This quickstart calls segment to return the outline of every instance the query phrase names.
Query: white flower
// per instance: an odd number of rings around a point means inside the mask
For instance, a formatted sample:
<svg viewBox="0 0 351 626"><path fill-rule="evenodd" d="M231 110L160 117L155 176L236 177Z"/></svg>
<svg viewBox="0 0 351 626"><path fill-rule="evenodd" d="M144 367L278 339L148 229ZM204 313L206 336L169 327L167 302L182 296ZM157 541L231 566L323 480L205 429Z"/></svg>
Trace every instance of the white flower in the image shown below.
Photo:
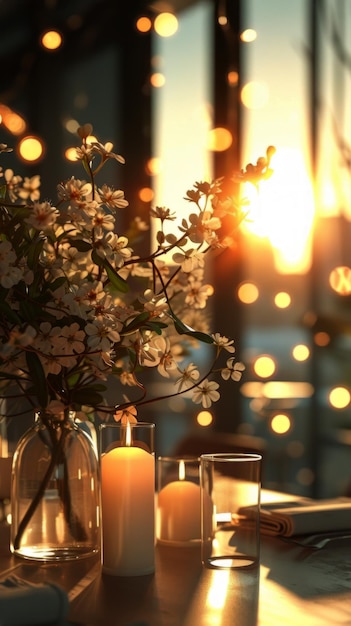
<svg viewBox="0 0 351 626"><path fill-rule="evenodd" d="M87 342L90 348L94 350L98 350L104 352L109 352L112 344L120 341L120 336L115 327L108 323L108 321L98 318L92 323L88 323L85 328L85 331L87 335Z"/></svg>
<svg viewBox="0 0 351 626"><path fill-rule="evenodd" d="M227 360L226 367L221 370L221 375L224 380L229 380L230 378L235 381L240 381L242 377L242 373L245 369L244 363L239 362L235 362L235 360L232 356L231 358Z"/></svg>
<svg viewBox="0 0 351 626"><path fill-rule="evenodd" d="M58 210L50 205L50 203L45 201L41 202L35 201L32 208L30 216L24 220L27 223L38 231L42 230L44 231L52 227L56 220L59 214Z"/></svg>
<svg viewBox="0 0 351 626"><path fill-rule="evenodd" d="M214 341L214 344L220 348L222 348L226 350L226 351L230 353L234 353L235 352L235 348L233 344L234 342L235 341L231 340L224 336L222 336L218 333L216 333L211 335Z"/></svg>
<svg viewBox="0 0 351 626"><path fill-rule="evenodd" d="M220 397L220 393L216 390L219 388L219 384L217 382L206 379L194 389L192 393L192 399L194 403L199 404L201 403L204 408L210 408L213 402L217 402Z"/></svg>
<svg viewBox="0 0 351 626"><path fill-rule="evenodd" d="M124 192L121 190L114 190L105 184L98 190L100 198L100 201L112 210L116 208L124 208L129 205L128 201L124 197Z"/></svg>
<svg viewBox="0 0 351 626"><path fill-rule="evenodd" d="M188 364L182 371L180 368L181 376L176 380L176 384L178 384L178 392L180 392L184 389L188 389L194 385L199 378L200 374L196 366L192 363Z"/></svg>

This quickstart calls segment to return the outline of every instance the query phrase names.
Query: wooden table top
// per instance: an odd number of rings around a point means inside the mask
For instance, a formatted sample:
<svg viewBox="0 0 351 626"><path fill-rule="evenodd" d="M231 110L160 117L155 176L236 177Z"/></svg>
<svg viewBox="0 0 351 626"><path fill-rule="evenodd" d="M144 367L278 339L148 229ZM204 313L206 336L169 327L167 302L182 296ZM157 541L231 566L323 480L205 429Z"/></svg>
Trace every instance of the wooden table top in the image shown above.
<svg viewBox="0 0 351 626"><path fill-rule="evenodd" d="M154 575L129 578L124 578L102 575L99 562L96 558L57 564L39 564L11 556L8 546L8 528L3 523L0 527L0 580L12 573L27 581L38 582L49 581L58 584L68 592L70 600L70 619L72 623L88 626L279 626L322 626L351 625L351 540L336 540L319 550L308 549L277 538L262 538L260 567L255 570L219 571L202 569L199 547L177 548L156 545L156 567Z"/></svg>

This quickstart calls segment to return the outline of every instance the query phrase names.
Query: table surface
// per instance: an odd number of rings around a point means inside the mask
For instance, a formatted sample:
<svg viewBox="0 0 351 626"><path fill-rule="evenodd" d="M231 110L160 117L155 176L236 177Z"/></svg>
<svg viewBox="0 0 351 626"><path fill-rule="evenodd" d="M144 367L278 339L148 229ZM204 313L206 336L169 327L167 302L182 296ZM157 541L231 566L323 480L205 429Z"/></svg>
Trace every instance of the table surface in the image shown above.
<svg viewBox="0 0 351 626"><path fill-rule="evenodd" d="M40 564L15 557L8 552L9 528L4 524L0 524L0 580L11 574L33 582L54 582L66 590L70 600L70 619L72 623L88 626L282 626L324 626L351 625L351 540L336 539L317 551L277 538L261 538L261 565L256 570L216 571L202 568L199 547L178 548L156 545L156 566L154 575L126 578L102 575L98 558L57 564Z"/></svg>

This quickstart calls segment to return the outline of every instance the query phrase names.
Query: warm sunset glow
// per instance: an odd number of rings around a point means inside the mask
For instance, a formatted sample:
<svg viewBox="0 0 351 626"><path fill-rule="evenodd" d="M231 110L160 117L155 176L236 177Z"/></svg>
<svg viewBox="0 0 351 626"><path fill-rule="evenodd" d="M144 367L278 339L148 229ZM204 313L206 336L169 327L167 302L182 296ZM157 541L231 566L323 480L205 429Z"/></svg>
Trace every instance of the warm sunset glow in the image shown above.
<svg viewBox="0 0 351 626"><path fill-rule="evenodd" d="M154 23L154 27L155 31L159 36L164 37L171 37L177 32L178 28L178 21L175 15L171 13L165 12L159 14L155 19Z"/></svg>
<svg viewBox="0 0 351 626"><path fill-rule="evenodd" d="M211 412L206 410L202 410L204 411L200 411L197 415L196 420L199 426L206 427L210 425L213 421L213 416Z"/></svg>
<svg viewBox="0 0 351 626"><path fill-rule="evenodd" d="M136 23L136 27L139 32L145 33L149 31L150 31L152 24L151 20L147 17L143 16L138 19Z"/></svg>
<svg viewBox="0 0 351 626"><path fill-rule="evenodd" d="M230 131L225 128L218 127L208 131L207 148L212 151L225 151L231 146L232 142L232 135Z"/></svg>
<svg viewBox="0 0 351 626"><path fill-rule="evenodd" d="M335 387L330 391L329 396L329 402L332 407L338 409L343 409L347 407L350 403L351 398L350 391L346 388L341 386L339 387Z"/></svg>
<svg viewBox="0 0 351 626"><path fill-rule="evenodd" d="M293 347L292 353L293 357L295 360L300 362L305 361L309 358L310 354L310 350L308 346L304 344L299 344Z"/></svg>
<svg viewBox="0 0 351 626"><path fill-rule="evenodd" d="M291 428L291 422L290 417L286 414L277 414L272 418L271 423L271 428L274 433L279 434L286 434Z"/></svg>
<svg viewBox="0 0 351 626"><path fill-rule="evenodd" d="M213 572L211 584L207 593L206 602L207 612L210 608L215 612L211 616L211 620L208 620L208 624L212 624L214 626L220 624L219 617L217 612L222 611L225 604L228 591L228 586L230 582L230 569L226 570L224 569ZM228 569L231 564L231 559L228 558ZM222 560L222 566L225 567L225 561Z"/></svg>
<svg viewBox="0 0 351 626"><path fill-rule="evenodd" d="M330 342L330 336L327 332L321 331L314 334L314 342L317 346L322 347L323 347L327 346Z"/></svg>
<svg viewBox="0 0 351 626"><path fill-rule="evenodd" d="M256 359L253 366L255 371L256 375L262 378L267 378L274 374L276 367L274 360L271 356L263 355Z"/></svg>
<svg viewBox="0 0 351 626"><path fill-rule="evenodd" d="M27 161L33 162L39 160L43 153L43 145L42 141L38 138L33 136L28 136L23 138L20 142L18 146L18 151L21 158Z"/></svg>
<svg viewBox="0 0 351 626"><path fill-rule="evenodd" d="M268 102L269 98L269 90L267 84L257 81L252 81L245 84L242 89L241 94L241 100L244 106L250 110L259 109L263 108Z"/></svg>
<svg viewBox="0 0 351 626"><path fill-rule="evenodd" d="M259 296L259 290L257 286L253 283L249 282L245 282L240 284L237 291L238 299L245 304L251 304L257 300Z"/></svg>
<svg viewBox="0 0 351 626"><path fill-rule="evenodd" d="M274 300L275 306L278 308L284 309L289 307L291 303L291 295L286 292L280 292L275 295Z"/></svg>
<svg viewBox="0 0 351 626"><path fill-rule="evenodd" d="M141 201L147 203L148 203L152 201L154 197L154 193L152 189L149 187L145 187L141 189L140 188L138 195Z"/></svg>
<svg viewBox="0 0 351 626"><path fill-rule="evenodd" d="M164 74L163 74L159 72L156 72L150 75L150 82L153 87L158 88L163 87L165 84L166 80Z"/></svg>
<svg viewBox="0 0 351 626"><path fill-rule="evenodd" d="M41 43L43 47L49 50L55 50L59 48L61 46L62 42L62 37L60 33L58 31L54 30L49 30L51 31L47 31L42 35L41 39Z"/></svg>
<svg viewBox="0 0 351 626"><path fill-rule="evenodd" d="M241 41L245 43L249 43L255 41L256 37L257 39L257 34L256 30L250 28L243 31L240 36Z"/></svg>
<svg viewBox="0 0 351 626"><path fill-rule="evenodd" d="M338 207L338 200L335 187L331 180L323 179L320 183L320 202L318 206L319 213L325 217L338 215L339 212Z"/></svg>
<svg viewBox="0 0 351 626"><path fill-rule="evenodd" d="M301 154L296 150L280 148L272 158L273 177L261 184L258 194L252 186L247 185L245 190L251 201L249 219L244 225L245 230L250 231L257 235L270 241L273 251L275 264L277 271L283 274L292 273L298 274L307 272L310 268L312 261L312 233L314 217L314 203L312 186Z"/></svg>
<svg viewBox="0 0 351 626"><path fill-rule="evenodd" d="M343 296L350 295L351 291L351 268L347 266L338 266L332 270L329 276L329 283L332 289L337 293Z"/></svg>

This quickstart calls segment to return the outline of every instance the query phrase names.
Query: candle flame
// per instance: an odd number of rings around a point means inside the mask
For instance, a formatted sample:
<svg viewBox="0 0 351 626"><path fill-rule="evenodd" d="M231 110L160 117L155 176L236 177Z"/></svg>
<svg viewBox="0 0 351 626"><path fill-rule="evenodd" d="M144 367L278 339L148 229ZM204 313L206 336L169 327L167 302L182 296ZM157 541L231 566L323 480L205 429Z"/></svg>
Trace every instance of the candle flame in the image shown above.
<svg viewBox="0 0 351 626"><path fill-rule="evenodd" d="M128 420L126 424L126 446L130 447L131 445L132 438L131 431L131 426L129 420Z"/></svg>
<svg viewBox="0 0 351 626"><path fill-rule="evenodd" d="M184 480L185 478L185 464L183 460L181 460L179 464L179 480Z"/></svg>

